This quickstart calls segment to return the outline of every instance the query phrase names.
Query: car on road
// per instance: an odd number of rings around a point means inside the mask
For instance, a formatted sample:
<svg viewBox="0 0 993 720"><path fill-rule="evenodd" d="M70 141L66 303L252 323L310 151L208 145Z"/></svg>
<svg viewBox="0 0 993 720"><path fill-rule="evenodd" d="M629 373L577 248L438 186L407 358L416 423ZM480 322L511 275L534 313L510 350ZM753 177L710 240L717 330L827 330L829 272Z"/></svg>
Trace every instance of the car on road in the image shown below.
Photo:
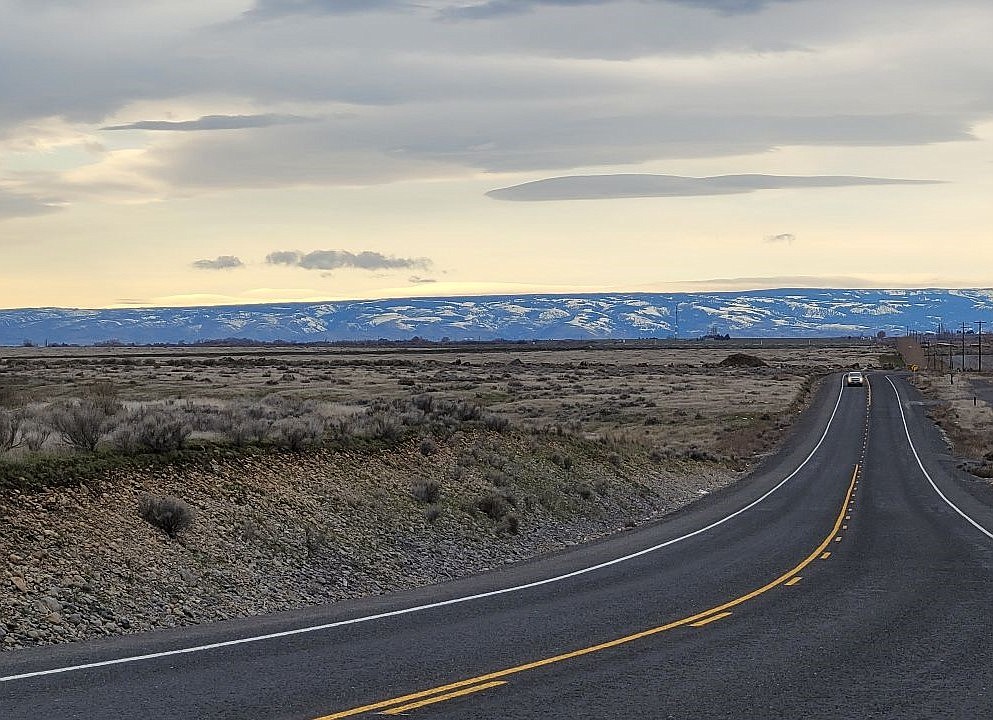
<svg viewBox="0 0 993 720"><path fill-rule="evenodd" d="M863 386L865 381L863 373L858 371L847 372L845 376L845 384L850 387L855 386Z"/></svg>

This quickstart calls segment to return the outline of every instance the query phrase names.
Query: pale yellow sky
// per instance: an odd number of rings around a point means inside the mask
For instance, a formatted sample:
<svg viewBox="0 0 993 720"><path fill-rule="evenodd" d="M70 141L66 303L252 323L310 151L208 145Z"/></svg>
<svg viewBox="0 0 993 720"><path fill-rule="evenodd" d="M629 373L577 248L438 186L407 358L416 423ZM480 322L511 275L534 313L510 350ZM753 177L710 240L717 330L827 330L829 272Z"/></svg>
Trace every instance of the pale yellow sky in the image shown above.
<svg viewBox="0 0 993 720"><path fill-rule="evenodd" d="M760 2L736 15L671 3L606 2L568 8L525 2L531 12L469 21L436 15L459 3L341 15L298 14L275 0L218 3L209 13L191 2L114 12L109 2L86 3L95 37L72 37L73 7L43 11L0 0L14 22L0 29L0 84L15 87L15 102L0 113L0 307L182 305L515 292L669 291L793 286L902 287L991 287L993 260L993 86L988 81L993 8L980 0L937 7L925 2ZM604 199L520 202L493 199L486 192L548 178L620 174L701 178L733 175L929 180L932 184L867 184L847 181L835 187L783 187L736 193L614 198L608 176ZM266 261L272 252L333 253L320 267ZM20 35L30 29L64 33L65 44L27 46ZM133 38L106 57L99 47L129 33L146 31L150 48ZM193 263L237 257L238 267L202 270ZM675 29L647 37L640 29L648 22ZM382 35L370 43L355 40L374 28ZM902 30L894 32L890 18L901 9ZM568 17L571 34L553 29ZM44 92L47 76L60 80Z"/></svg>

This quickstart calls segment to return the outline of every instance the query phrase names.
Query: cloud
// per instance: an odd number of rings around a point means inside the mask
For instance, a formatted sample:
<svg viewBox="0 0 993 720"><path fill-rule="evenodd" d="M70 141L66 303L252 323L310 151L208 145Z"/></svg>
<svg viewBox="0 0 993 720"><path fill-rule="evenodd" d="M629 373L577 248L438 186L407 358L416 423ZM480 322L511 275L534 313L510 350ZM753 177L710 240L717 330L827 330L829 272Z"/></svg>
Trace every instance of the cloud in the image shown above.
<svg viewBox="0 0 993 720"><path fill-rule="evenodd" d="M245 12L245 17L271 18L302 14L317 15L346 15L403 9L411 7L411 3L394 0L257 0L253 8Z"/></svg>
<svg viewBox="0 0 993 720"><path fill-rule="evenodd" d="M372 271L377 270L410 269L428 269L432 262L426 258L399 258L370 251L355 253L343 250L319 250L307 253L296 251L277 251L269 254L266 259L268 264L295 266L310 270L332 270L344 268L352 268Z"/></svg>
<svg viewBox="0 0 993 720"><path fill-rule="evenodd" d="M428 278L417 276L412 276L407 280L412 284L431 284L439 282L434 278Z"/></svg>
<svg viewBox="0 0 993 720"><path fill-rule="evenodd" d="M65 3L56 14L30 10L36 3L17 4L0 28L0 84L10 89L0 107L0 138L6 129L31 139L37 118L52 118L92 135L91 127L159 131L137 138L100 134L110 146L123 141L142 153L116 162L123 190L88 187L90 199L131 197L127 187L153 186L155 200L227 189L371 185L388 182L479 177L477 172L527 172L541 178L671 159L748 155L791 146L900 146L974 139L970 129L993 111L993 86L985 82L991 49L980 30L990 9L975 5L976 23L935 25L935 10L924 2L879 4L730 0L635 1L605 0L256 0L250 13L283 18L275 23L232 21L254 3L229 0L215 3L133 4L123 15L108 2ZM505 23L436 23L438 11L499 6L563 10L513 16ZM887 19L896 6L906 27L927 30L895 34ZM193 131L269 127L265 133ZM61 196L63 191L52 184L35 191ZM335 119L340 112L353 112L354 120ZM82 21L93 33L77 33ZM41 32L53 42L37 44Z"/></svg>
<svg viewBox="0 0 993 720"><path fill-rule="evenodd" d="M256 0L254 7L243 14L248 18L275 18L296 15L350 15L377 12L407 12L420 10L434 11L438 18L460 20L477 20L527 14L543 7L568 8L614 4L620 4L623 0L488 0L472 2L467 0ZM798 0L642 0L645 4L680 5L729 15L758 12L771 2L786 2Z"/></svg>
<svg viewBox="0 0 993 720"><path fill-rule="evenodd" d="M596 5L615 4L620 0L488 0L485 2L463 3L441 10L441 16L448 19L478 20L529 13L540 7L553 7L564 8ZM774 0L653 0L657 3L677 4L717 12L726 15L757 12Z"/></svg>
<svg viewBox="0 0 993 720"><path fill-rule="evenodd" d="M620 174L612 175L570 176L545 179L488 191L487 196L500 200L519 201L536 201L613 199L647 197L682 197L739 194L771 189L816 188L832 188L853 186L934 184L940 181L841 176L779 176L755 174L731 175L698 178L666 175Z"/></svg>
<svg viewBox="0 0 993 720"><path fill-rule="evenodd" d="M295 251L278 251L268 254L266 262L270 264L295 265L299 264L302 254Z"/></svg>
<svg viewBox="0 0 993 720"><path fill-rule="evenodd" d="M0 220L18 217L28 217L46 214L57 211L60 207L57 201L43 197L15 192L0 188Z"/></svg>
<svg viewBox="0 0 993 720"><path fill-rule="evenodd" d="M200 269L211 270L222 270L243 267L243 263L238 257L230 255L220 256L215 259L204 259L198 260L192 263L193 267Z"/></svg>
<svg viewBox="0 0 993 720"><path fill-rule="evenodd" d="M262 188L308 186L365 186L409 180L453 179L481 172L540 172L671 159L724 156L767 152L781 145L843 146L921 144L969 138L968 129L952 118L870 117L745 118L740 116L684 116L649 108L628 116L588 117L570 103L589 100L561 98L552 91L545 100L522 98L493 105L471 99L458 103L437 102L360 110L355 119L329 119L301 125L274 127L263 134L229 133L173 133L133 162L134 173L183 193L220 188Z"/></svg>
<svg viewBox="0 0 993 720"><path fill-rule="evenodd" d="M782 233L774 235L768 236L765 238L765 242L770 243L783 243L791 245L796 238L794 234L790 233Z"/></svg>
<svg viewBox="0 0 993 720"><path fill-rule="evenodd" d="M887 287L893 285L869 280L863 277L834 275L815 276L795 275L784 275L780 276L772 276L717 278L702 280L681 281L669 284L689 288L723 291L773 289L808 288L854 288Z"/></svg>
<svg viewBox="0 0 993 720"><path fill-rule="evenodd" d="M510 15L516 15L528 13L542 6L568 7L605 4L616 0L491 0L470 4L463 4L441 10L441 16L447 19L464 20L474 20L487 19Z"/></svg>
<svg viewBox="0 0 993 720"><path fill-rule="evenodd" d="M102 127L101 131L136 130L163 131L183 131L222 130L256 128L262 128L279 125L313 122L315 118L292 115L266 114L256 115L211 115L203 116L196 120L181 121L148 120Z"/></svg>

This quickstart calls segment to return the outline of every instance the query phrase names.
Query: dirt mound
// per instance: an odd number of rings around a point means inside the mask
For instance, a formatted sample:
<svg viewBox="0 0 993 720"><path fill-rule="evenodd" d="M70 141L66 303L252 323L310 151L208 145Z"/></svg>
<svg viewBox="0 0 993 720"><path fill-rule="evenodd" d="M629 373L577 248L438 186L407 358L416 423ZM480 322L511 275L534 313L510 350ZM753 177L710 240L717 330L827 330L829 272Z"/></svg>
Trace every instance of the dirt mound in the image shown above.
<svg viewBox="0 0 993 720"><path fill-rule="evenodd" d="M735 353L730 355L718 364L719 367L768 367L767 363L758 357L742 353Z"/></svg>

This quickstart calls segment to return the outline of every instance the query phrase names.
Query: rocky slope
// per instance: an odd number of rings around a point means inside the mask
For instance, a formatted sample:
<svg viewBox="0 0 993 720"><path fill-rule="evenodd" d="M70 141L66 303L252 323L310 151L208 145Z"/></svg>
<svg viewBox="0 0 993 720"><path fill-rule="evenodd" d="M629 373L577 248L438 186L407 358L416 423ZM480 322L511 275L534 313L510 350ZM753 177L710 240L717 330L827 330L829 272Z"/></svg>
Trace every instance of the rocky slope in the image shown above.
<svg viewBox="0 0 993 720"><path fill-rule="evenodd" d="M439 582L577 543L659 516L735 479L736 475L718 463L665 460L571 437L460 431L437 447L412 440L389 450L268 454L219 457L209 463L144 471L117 471L75 487L37 491L5 491L0 497L0 647L4 650L259 614ZM164 495L180 497L197 512L193 525L173 539L138 515L142 497Z"/></svg>

